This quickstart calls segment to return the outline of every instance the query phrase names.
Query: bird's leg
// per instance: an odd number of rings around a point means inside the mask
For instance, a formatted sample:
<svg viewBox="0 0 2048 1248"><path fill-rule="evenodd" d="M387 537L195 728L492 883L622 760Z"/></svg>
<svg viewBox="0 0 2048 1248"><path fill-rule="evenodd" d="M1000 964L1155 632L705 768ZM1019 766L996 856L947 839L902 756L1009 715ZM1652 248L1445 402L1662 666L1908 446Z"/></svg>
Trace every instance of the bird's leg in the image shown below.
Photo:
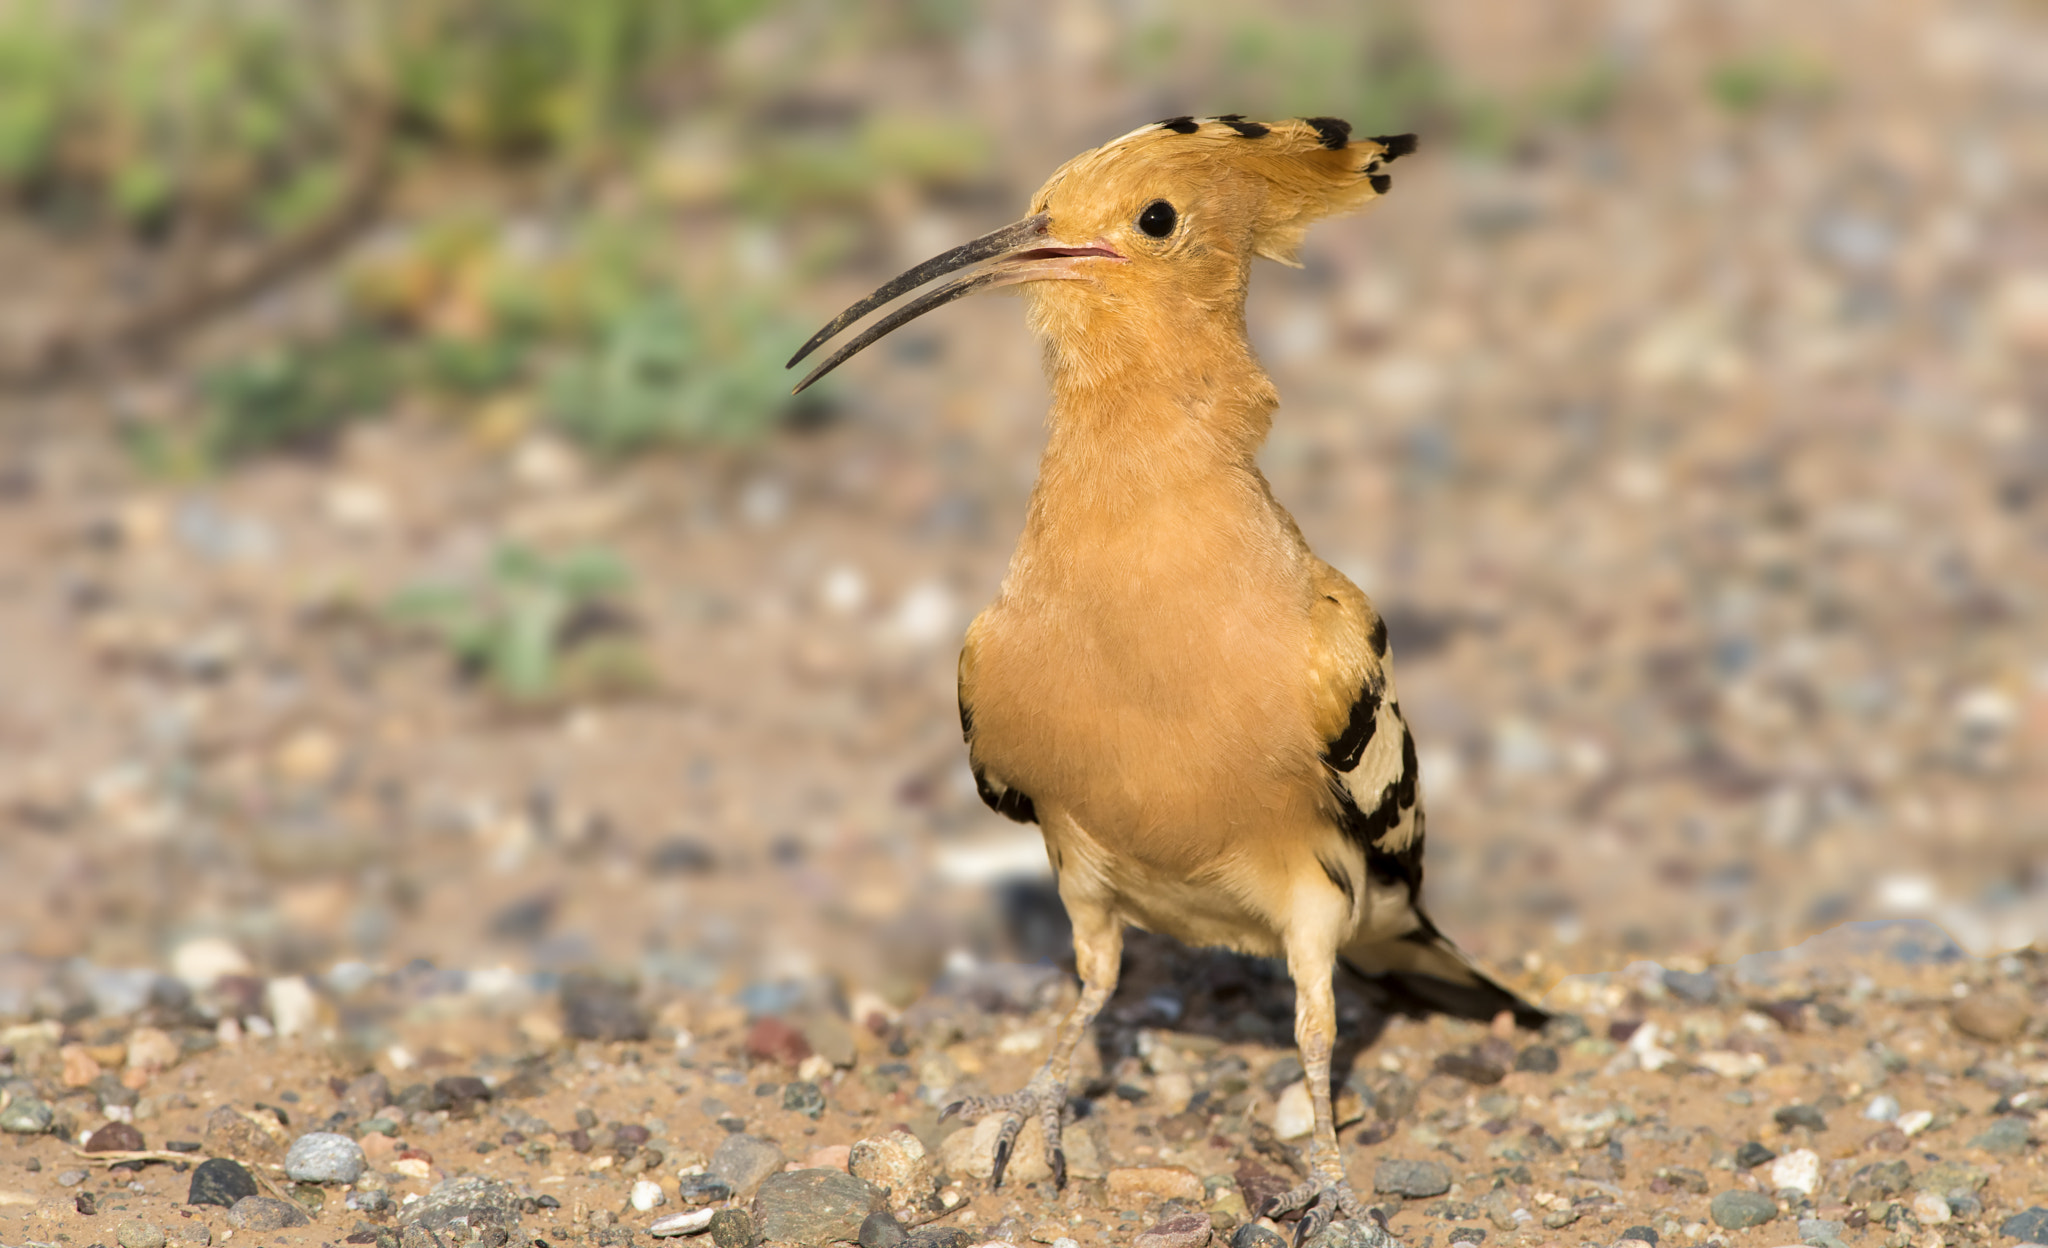
<svg viewBox="0 0 2048 1248"><path fill-rule="evenodd" d="M1082 1036L1113 993L1117 983L1123 944L1121 919L1104 907L1077 905L1074 897L1064 897L1073 923L1077 968L1083 985L1079 1001L1060 1026L1049 1058L1024 1088L1006 1096L975 1097L952 1103L941 1112L941 1122L957 1113L971 1120L996 1112L1005 1115L993 1157L992 1187L1000 1187L1017 1136L1028 1114L1038 1113L1044 1129L1046 1159L1057 1187L1065 1186L1066 1162L1061 1143L1071 1057Z"/></svg>
<svg viewBox="0 0 2048 1248"><path fill-rule="evenodd" d="M1287 1193L1268 1202L1262 1214L1273 1217L1298 1209L1306 1210L1296 1226L1294 1241L1297 1248L1340 1215L1355 1219L1367 1217L1364 1205L1349 1183L1337 1143L1330 1085L1331 1064L1336 1028L1333 984L1334 952L1310 948L1298 952L1290 940L1289 968L1297 990L1296 1037L1313 1108L1313 1131L1309 1153L1309 1179Z"/></svg>

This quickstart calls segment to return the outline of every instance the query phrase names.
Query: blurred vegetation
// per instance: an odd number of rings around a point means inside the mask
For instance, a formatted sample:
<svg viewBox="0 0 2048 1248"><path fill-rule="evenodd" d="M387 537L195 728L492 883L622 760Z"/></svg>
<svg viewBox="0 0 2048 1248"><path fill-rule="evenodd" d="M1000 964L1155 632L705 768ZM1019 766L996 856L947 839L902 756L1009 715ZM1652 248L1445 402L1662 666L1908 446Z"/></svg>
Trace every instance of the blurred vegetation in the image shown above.
<svg viewBox="0 0 2048 1248"><path fill-rule="evenodd" d="M618 602L630 586L630 574L617 556L603 549L587 549L550 557L517 545L500 548L483 579L472 584L419 586L402 593L389 606L394 621L423 630L448 650L463 677L481 682L512 705L535 706L573 698L615 696L647 690L654 683L653 670Z"/></svg>
<svg viewBox="0 0 2048 1248"><path fill-rule="evenodd" d="M1720 62L1709 73L1707 87L1713 98L1730 113L1747 114L1772 105L1813 103L1825 98L1832 90L1832 77L1825 66L1811 57L1788 49L1774 48L1752 52Z"/></svg>

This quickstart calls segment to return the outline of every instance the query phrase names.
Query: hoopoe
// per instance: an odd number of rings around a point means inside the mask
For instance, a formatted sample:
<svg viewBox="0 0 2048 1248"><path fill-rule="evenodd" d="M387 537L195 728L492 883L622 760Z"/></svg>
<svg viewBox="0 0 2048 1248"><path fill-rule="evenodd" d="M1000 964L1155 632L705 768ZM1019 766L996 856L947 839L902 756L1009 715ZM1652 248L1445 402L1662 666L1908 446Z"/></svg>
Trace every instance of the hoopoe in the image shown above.
<svg viewBox="0 0 2048 1248"><path fill-rule="evenodd" d="M1025 1115L1040 1115L1055 1180L1064 1182L1061 1130L1071 1053L1117 985L1124 925L1285 960L1297 988L1296 1037L1314 1109L1308 1180L1264 1211L1270 1216L1301 1210L1297 1245L1339 1216L1364 1216L1338 1149L1328 1081L1336 1029L1333 974L1340 961L1408 1004L1540 1027L1546 1015L1484 975L1435 928L1420 906L1424 822L1415 747L1397 702L1386 627L1363 592L1314 554L1254 463L1278 397L1247 341L1244 298L1255 255L1291 264L1312 221L1365 207L1390 189L1389 164L1416 149L1412 134L1352 140L1348 123L1324 117L1263 124L1235 116L1155 122L1066 162L1032 198L1029 216L914 267L837 316L793 357L792 367L845 328L901 295L976 264L878 320L819 364L798 391L898 326L970 292L1021 284L1053 389L1049 436L1022 535L997 598L969 627L959 662L959 716L979 794L996 812L1039 826L1072 928L1082 992L1041 1071L1017 1094L960 1101L946 1113L1003 1114L993 1177L999 1183Z"/></svg>

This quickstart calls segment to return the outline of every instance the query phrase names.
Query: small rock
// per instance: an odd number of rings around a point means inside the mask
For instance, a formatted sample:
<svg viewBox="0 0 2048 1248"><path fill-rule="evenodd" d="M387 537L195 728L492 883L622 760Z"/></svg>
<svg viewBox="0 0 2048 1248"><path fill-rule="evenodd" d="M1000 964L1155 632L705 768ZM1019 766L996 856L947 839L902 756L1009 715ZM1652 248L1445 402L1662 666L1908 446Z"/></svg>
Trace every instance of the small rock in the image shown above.
<svg viewBox="0 0 2048 1248"><path fill-rule="evenodd" d="M1956 1029L1973 1038L1992 1044L2004 1044L2018 1038L2028 1023L2028 1011L2018 1003L2001 995L1989 993L1974 993L1952 1003L1949 1012L1950 1021Z"/></svg>
<svg viewBox="0 0 2048 1248"><path fill-rule="evenodd" d="M1945 1224L1950 1220L1952 1211L1948 1202L1943 1196L1930 1192L1921 1192L1914 1196L1909 1206L1915 1220L1924 1226Z"/></svg>
<svg viewBox="0 0 2048 1248"><path fill-rule="evenodd" d="M857 1237L860 1248L902 1248L908 1237L908 1231L894 1215L886 1211L878 1211L868 1215L861 1224Z"/></svg>
<svg viewBox="0 0 2048 1248"><path fill-rule="evenodd" d="M425 1197L403 1207L399 1216L401 1227L416 1227L428 1231L440 1231L452 1225L467 1228L467 1238L484 1240L488 1248L499 1248L518 1230L520 1218L518 1196L505 1184L472 1175L447 1180L439 1184Z"/></svg>
<svg viewBox="0 0 2048 1248"><path fill-rule="evenodd" d="M815 1082L797 1081L786 1084L783 1090L782 1105L785 1110L802 1114L814 1120L821 1118L826 1107L826 1101L822 1090Z"/></svg>
<svg viewBox="0 0 2048 1248"><path fill-rule="evenodd" d="M1622 1235L1622 1240L1631 1240L1648 1245L1652 1248L1656 1248L1660 1238L1657 1231L1652 1227L1645 1225L1638 1225L1627 1228Z"/></svg>
<svg viewBox="0 0 2048 1248"><path fill-rule="evenodd" d="M165 1248L167 1237L161 1228L151 1223L130 1218L118 1224L115 1231L115 1238L121 1248Z"/></svg>
<svg viewBox="0 0 2048 1248"><path fill-rule="evenodd" d="M451 1076L436 1080L433 1086L434 1099L444 1105L452 1117L465 1119L475 1117L481 1105L492 1099L492 1090L483 1080L474 1076Z"/></svg>
<svg viewBox="0 0 2048 1248"><path fill-rule="evenodd" d="M105 1123L90 1134L82 1150L89 1153L142 1151L146 1147L144 1138L138 1129L128 1123L116 1121Z"/></svg>
<svg viewBox="0 0 2048 1248"><path fill-rule="evenodd" d="M1483 1228L1468 1226L1462 1226L1451 1229L1448 1239L1451 1244L1484 1244L1488 1234Z"/></svg>
<svg viewBox="0 0 2048 1248"><path fill-rule="evenodd" d="M854 1033L847 1021L834 1012L818 1010L803 1015L795 1021L806 1043L815 1055L822 1057L837 1068L852 1068L858 1058Z"/></svg>
<svg viewBox="0 0 2048 1248"><path fill-rule="evenodd" d="M1773 1115L1774 1121L1783 1129L1790 1130L1796 1127L1802 1127L1815 1131L1825 1131L1827 1127L1826 1119L1818 1108L1804 1104L1794 1104L1777 1109Z"/></svg>
<svg viewBox="0 0 2048 1248"><path fill-rule="evenodd" d="M851 1174L827 1170L802 1170L775 1174L763 1181L753 1201L753 1213L759 1233L765 1240L819 1246L834 1241L857 1239L864 1220L880 1204L876 1190Z"/></svg>
<svg viewBox="0 0 2048 1248"><path fill-rule="evenodd" d="M1534 1044L1523 1049L1516 1059L1515 1070L1543 1074L1555 1073L1559 1069L1560 1061L1558 1051L1549 1045Z"/></svg>
<svg viewBox="0 0 2048 1248"><path fill-rule="evenodd" d="M1328 1227L1306 1241L1302 1248L1398 1248L1397 1242L1371 1218L1341 1221ZM1451 1233L1455 1236L1459 1231L1476 1232L1478 1228L1459 1228Z"/></svg>
<svg viewBox="0 0 2048 1248"><path fill-rule="evenodd" d="M1314 1127L1313 1105L1310 1091L1305 1081L1298 1081L1286 1086L1277 1099L1273 1113L1272 1124L1275 1133L1281 1140L1290 1140L1309 1135Z"/></svg>
<svg viewBox="0 0 2048 1248"><path fill-rule="evenodd" d="M1809 1196L1819 1184L1820 1160L1816 1152L1809 1149L1798 1149L1779 1157L1770 1164L1769 1179L1774 1190L1792 1190Z"/></svg>
<svg viewBox="0 0 2048 1248"><path fill-rule="evenodd" d="M90 1176L88 1171L74 1168L65 1170L58 1173L55 1180L60 1187L69 1188L77 1186Z"/></svg>
<svg viewBox="0 0 2048 1248"><path fill-rule="evenodd" d="M257 1231L272 1231L309 1225L310 1220L305 1211L295 1203L261 1195L251 1195L238 1200L228 1211L227 1218L238 1229Z"/></svg>
<svg viewBox="0 0 2048 1248"><path fill-rule="evenodd" d="M1710 1202L1709 1211L1713 1221L1724 1229L1739 1230L1761 1225L1771 1221L1779 1214L1775 1200L1760 1193L1741 1190L1719 1192Z"/></svg>
<svg viewBox="0 0 2048 1248"><path fill-rule="evenodd" d="M17 1094L0 1111L0 1130L16 1134L42 1134L49 1130L54 1120L54 1111L49 1104L33 1096Z"/></svg>
<svg viewBox="0 0 2048 1248"><path fill-rule="evenodd" d="M2000 1227L2000 1233L2005 1237L2030 1244L2048 1244L2048 1208L2036 1206L2029 1208L2006 1219Z"/></svg>
<svg viewBox="0 0 2048 1248"><path fill-rule="evenodd" d="M1990 1176L1982 1169L1962 1163L1943 1161L1931 1165L1916 1178L1914 1185L1917 1190L1934 1192L1946 1196L1960 1189L1974 1193L1982 1189Z"/></svg>
<svg viewBox="0 0 2048 1248"><path fill-rule="evenodd" d="M730 1199L734 1189L723 1179L711 1173L681 1174L678 1178L678 1198L683 1204L696 1205L709 1204Z"/></svg>
<svg viewBox="0 0 2048 1248"><path fill-rule="evenodd" d="M102 1067L82 1044L73 1043L61 1046L59 1053L61 1064L59 1079L64 1088L83 1088L91 1085L102 1073Z"/></svg>
<svg viewBox="0 0 2048 1248"><path fill-rule="evenodd" d="M661 1205L666 1203L665 1194L658 1183L641 1178L633 1184L629 1199L633 1208L640 1212L648 1212Z"/></svg>
<svg viewBox="0 0 2048 1248"><path fill-rule="evenodd" d="M590 972L571 972L562 983L560 997L566 1032L570 1037L610 1042L646 1040L650 1033L650 1020L638 1004L636 989Z"/></svg>
<svg viewBox="0 0 2048 1248"><path fill-rule="evenodd" d="M388 1080L381 1073L371 1072L349 1082L340 1097L340 1110L350 1121L359 1121L373 1117L380 1110L391 1103L391 1091Z"/></svg>
<svg viewBox="0 0 2048 1248"><path fill-rule="evenodd" d="M758 1019L749 1030L744 1042L745 1051L748 1056L759 1061L773 1061L794 1069L814 1052L803 1033L780 1018L769 1016Z"/></svg>
<svg viewBox="0 0 2048 1248"><path fill-rule="evenodd" d="M1288 1240L1275 1232L1254 1222L1247 1222L1238 1228L1231 1240L1231 1248L1289 1248Z"/></svg>
<svg viewBox="0 0 2048 1248"><path fill-rule="evenodd" d="M283 1130L270 1115L245 1114L223 1104L214 1109L205 1121L203 1139L206 1152L252 1164L277 1164L283 1161L286 1150Z"/></svg>
<svg viewBox="0 0 2048 1248"><path fill-rule="evenodd" d="M1688 1003L1698 1005L1712 1005L1718 997L1718 982L1711 972L1688 972L1679 970L1665 969L1661 977L1663 986L1673 995Z"/></svg>
<svg viewBox="0 0 2048 1248"><path fill-rule="evenodd" d="M1131 1242L1133 1248L1205 1248L1211 1242L1213 1229L1207 1216L1199 1213L1187 1213L1171 1217L1138 1234Z"/></svg>
<svg viewBox="0 0 2048 1248"><path fill-rule="evenodd" d="M847 1168L851 1173L883 1191L897 1204L907 1204L929 1195L934 1185L934 1175L930 1158L920 1140L908 1131L896 1130L883 1135L864 1138L851 1146Z"/></svg>
<svg viewBox="0 0 2048 1248"><path fill-rule="evenodd" d="M1864 1111L1863 1116L1866 1120L1887 1123L1895 1121L1899 1116L1901 1107L1896 1098L1889 1095L1878 1095L1871 1100Z"/></svg>
<svg viewBox="0 0 2048 1248"><path fill-rule="evenodd" d="M1747 1170L1774 1160L1778 1155L1775 1151L1757 1141L1748 1141L1737 1148L1733 1160L1737 1168Z"/></svg>
<svg viewBox="0 0 2048 1248"><path fill-rule="evenodd" d="M240 1200L257 1195L259 1190L254 1178L241 1164L231 1159L217 1157L202 1162L193 1171L186 1203L194 1205L209 1204L231 1209Z"/></svg>
<svg viewBox="0 0 2048 1248"><path fill-rule="evenodd" d="M675 1214L657 1220L648 1226L649 1235L659 1238L665 1237L697 1234L707 1230L717 1211L707 1208Z"/></svg>
<svg viewBox="0 0 2048 1248"><path fill-rule="evenodd" d="M1190 1170L1175 1166L1112 1168L1107 1175L1107 1194L1111 1206L1117 1208L1133 1208L1152 1201L1175 1200L1201 1201L1203 1194L1202 1180Z"/></svg>
<svg viewBox="0 0 2048 1248"><path fill-rule="evenodd" d="M753 1248L759 1239L752 1217L744 1210L736 1208L727 1208L716 1211L709 1223L708 1229L717 1248Z"/></svg>
<svg viewBox="0 0 2048 1248"><path fill-rule="evenodd" d="M981 1238L958 1227L922 1227L910 1232L904 1248L968 1248L981 1242Z"/></svg>
<svg viewBox="0 0 2048 1248"><path fill-rule="evenodd" d="M1451 1189L1452 1177L1448 1168L1437 1162L1396 1159L1383 1159L1376 1165L1374 1180L1375 1192L1382 1195L1397 1195L1407 1198L1425 1198L1443 1195Z"/></svg>
<svg viewBox="0 0 2048 1248"><path fill-rule="evenodd" d="M329 1132L313 1132L301 1136L291 1144L284 1163L287 1176L297 1182L352 1184L362 1175L366 1162L365 1152L357 1142L345 1135Z"/></svg>
<svg viewBox="0 0 2048 1248"><path fill-rule="evenodd" d="M1852 1204L1866 1204L1873 1200L1891 1197L1906 1191L1912 1182L1911 1168L1907 1162L1897 1160L1863 1166L1853 1173L1845 1197Z"/></svg>
<svg viewBox="0 0 2048 1248"><path fill-rule="evenodd" d="M954 1133L941 1142L937 1168L955 1175L987 1179L992 1176L994 1152L1003 1121L1002 1115L996 1114L984 1118L970 1127ZM1014 1142L1005 1175L1005 1183L1027 1184L1047 1180L1052 1174L1046 1159L1043 1125L1034 1114L1027 1118ZM1074 1156L1069 1152L1070 1168Z"/></svg>
<svg viewBox="0 0 2048 1248"><path fill-rule="evenodd" d="M204 1221L195 1220L182 1220L175 1224L174 1238L181 1244L192 1245L196 1248L208 1248L212 1243L212 1233L210 1228Z"/></svg>
<svg viewBox="0 0 2048 1248"><path fill-rule="evenodd" d="M2029 1146L2029 1125L2027 1119L2011 1116L1998 1118L1984 1131L1967 1141L1967 1147L1997 1154L2017 1154L2025 1152Z"/></svg>
<svg viewBox="0 0 2048 1248"><path fill-rule="evenodd" d="M1475 1049L1464 1052L1438 1055L1434 1063L1434 1071L1479 1085L1498 1084L1508 1072L1499 1062Z"/></svg>
<svg viewBox="0 0 2048 1248"><path fill-rule="evenodd" d="M160 1028L145 1026L135 1028L129 1035L126 1052L126 1065L132 1070L152 1073L166 1069L176 1064L182 1056L182 1051L177 1041Z"/></svg>
<svg viewBox="0 0 2048 1248"><path fill-rule="evenodd" d="M713 1154L709 1167L710 1173L725 1183L736 1197L744 1199L752 1195L765 1178L783 1168L786 1159L780 1146L773 1140L746 1134L732 1134L721 1141Z"/></svg>

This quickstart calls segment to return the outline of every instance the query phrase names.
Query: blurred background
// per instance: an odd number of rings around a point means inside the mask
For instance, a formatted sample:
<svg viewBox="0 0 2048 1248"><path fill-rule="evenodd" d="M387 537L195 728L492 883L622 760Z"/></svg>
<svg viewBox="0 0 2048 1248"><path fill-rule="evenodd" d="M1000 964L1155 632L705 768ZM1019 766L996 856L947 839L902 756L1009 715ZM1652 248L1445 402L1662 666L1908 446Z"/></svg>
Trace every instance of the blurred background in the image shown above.
<svg viewBox="0 0 2048 1248"><path fill-rule="evenodd" d="M543 985L582 967L756 995L824 975L903 1004L951 959L1059 960L1066 937L1036 835L983 809L966 770L952 692L959 634L999 581L1033 478L1046 393L1015 300L971 300L914 324L794 403L780 362L825 318L907 264L1013 219L1057 162L1157 117L1325 114L1424 139L1373 216L1319 226L1300 269L1256 273L1251 328L1284 399L1263 465L1306 532L1387 614L1431 802L1430 896L1442 926L1528 987L1645 958L1696 969L1861 920L1926 918L1976 954L2048 939L2048 10L2037 0L1567 0L1216 4L905 0L0 0L0 882L0 1016L116 1013L150 976L311 975L331 993L398 967L420 993Z"/></svg>

